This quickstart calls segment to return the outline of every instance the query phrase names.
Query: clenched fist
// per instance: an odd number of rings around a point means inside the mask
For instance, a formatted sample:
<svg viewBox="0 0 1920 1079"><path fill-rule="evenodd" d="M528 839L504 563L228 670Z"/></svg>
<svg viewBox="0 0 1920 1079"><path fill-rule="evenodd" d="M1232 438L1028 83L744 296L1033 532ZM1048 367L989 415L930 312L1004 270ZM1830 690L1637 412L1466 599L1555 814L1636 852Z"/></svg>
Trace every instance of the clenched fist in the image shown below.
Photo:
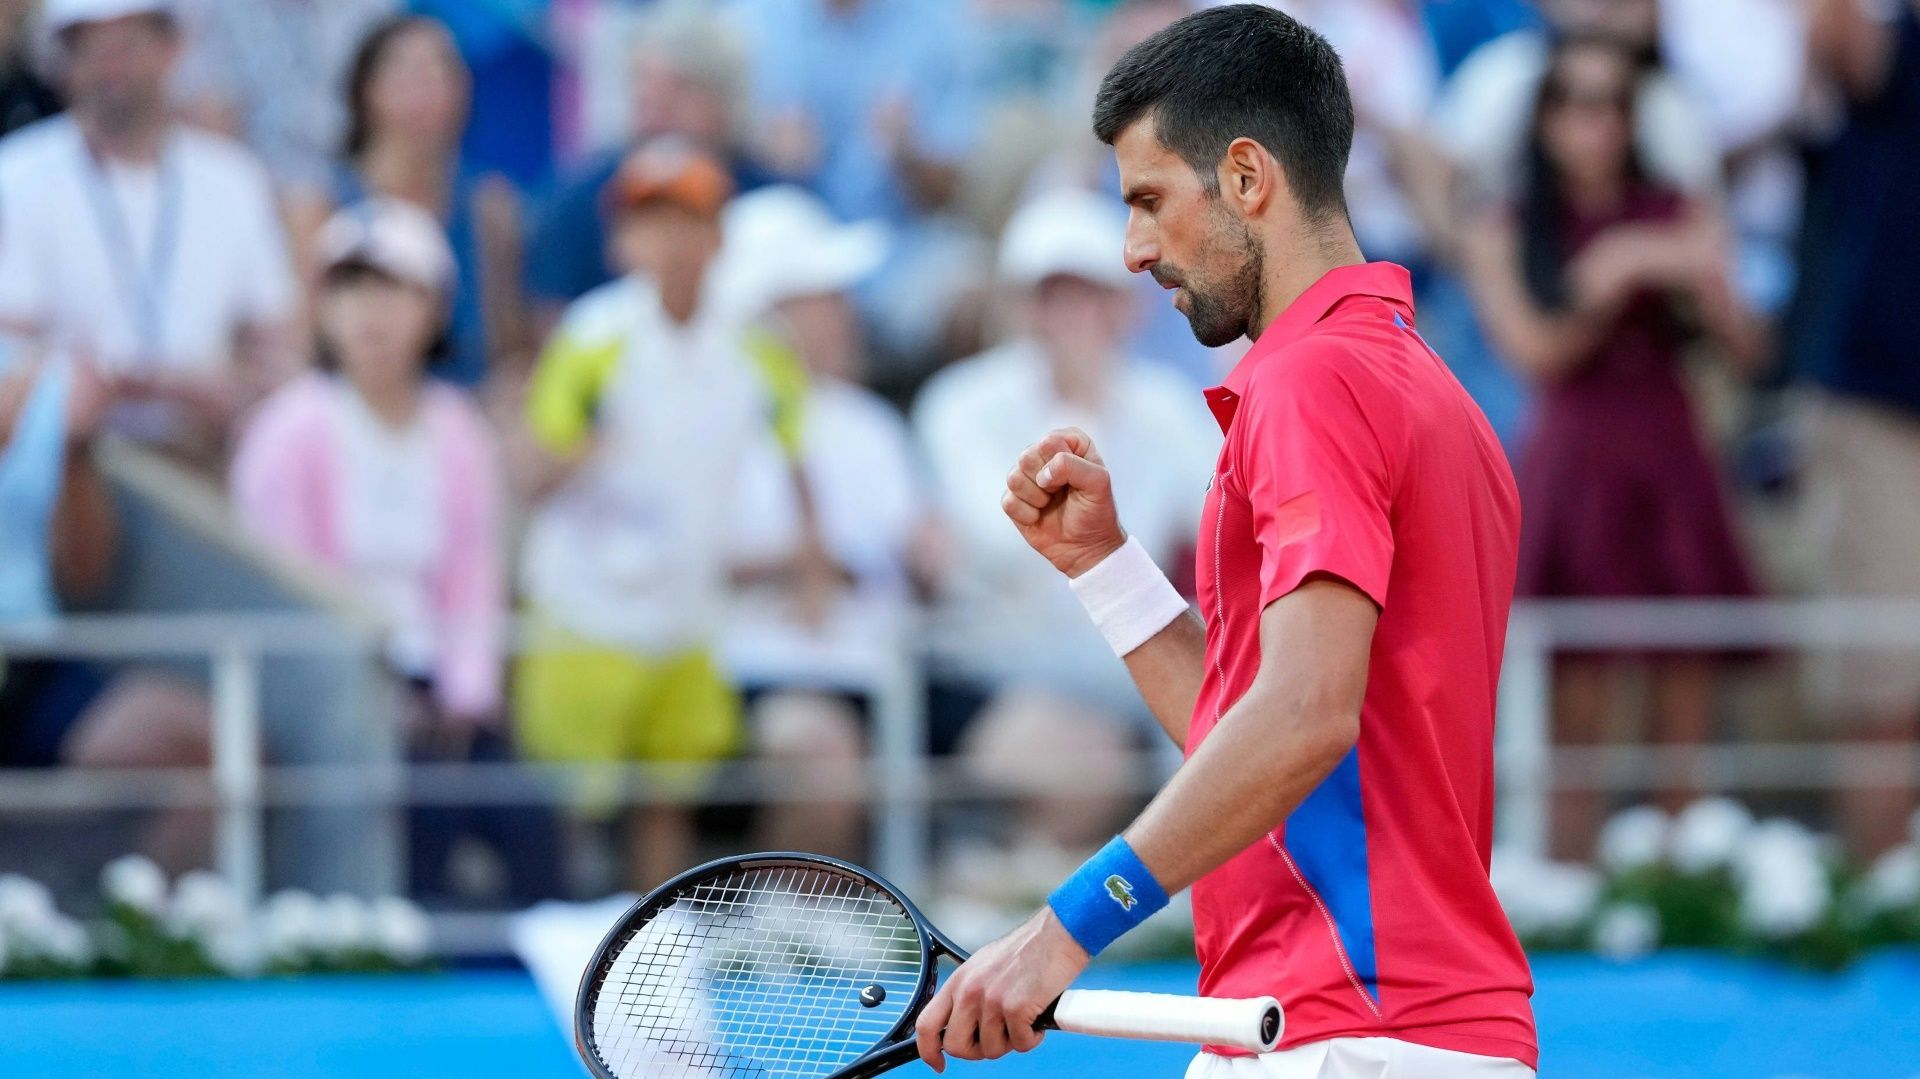
<svg viewBox="0 0 1920 1079"><path fill-rule="evenodd" d="M1065 428L1051 432L1023 452L1008 477L1002 507L1028 544L1070 578L1083 574L1125 543L1127 537L1120 525L1112 495L1110 477L1088 434L1076 428Z"/></svg>

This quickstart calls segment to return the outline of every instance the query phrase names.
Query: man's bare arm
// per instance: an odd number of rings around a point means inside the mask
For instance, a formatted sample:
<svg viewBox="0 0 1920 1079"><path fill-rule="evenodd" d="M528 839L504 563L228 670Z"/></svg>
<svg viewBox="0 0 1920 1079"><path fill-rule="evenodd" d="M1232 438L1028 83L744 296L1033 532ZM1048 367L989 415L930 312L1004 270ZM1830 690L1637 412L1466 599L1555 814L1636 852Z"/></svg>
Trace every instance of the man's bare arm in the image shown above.
<svg viewBox="0 0 1920 1079"><path fill-rule="evenodd" d="M1254 683L1126 833L1130 845L1168 894L1176 893L1274 829L1355 745L1377 610L1370 599L1341 580L1317 577L1267 607L1261 622L1262 665ZM915 1022L921 1058L937 1072L945 1066L944 1054L971 1060L1035 1048L1041 1037L1032 1022L1086 967L1089 956L1048 905L1006 936L985 946L955 972ZM1197 625L1172 633L1200 632Z"/></svg>
<svg viewBox="0 0 1920 1079"><path fill-rule="evenodd" d="M1205 664L1205 628L1196 614L1188 611L1123 659L1142 697L1160 725L1176 745L1184 749L1190 720L1204 676Z"/></svg>
<svg viewBox="0 0 1920 1079"><path fill-rule="evenodd" d="M1127 542L1113 499L1110 477L1091 439L1078 428L1053 430L1021 454L1008 476L1002 507L1024 539L1066 576L1074 579L1097 565ZM1186 612L1123 657L1145 702L1176 745L1184 746L1189 721L1204 673L1205 629L1196 617Z"/></svg>
<svg viewBox="0 0 1920 1079"><path fill-rule="evenodd" d="M1368 596L1340 580L1319 576L1267 607L1261 622L1261 668L1252 686L1221 718L1218 725L1125 834L1128 841L1168 894L1177 893L1278 826L1349 752L1357 742L1370 646L1379 611Z"/></svg>

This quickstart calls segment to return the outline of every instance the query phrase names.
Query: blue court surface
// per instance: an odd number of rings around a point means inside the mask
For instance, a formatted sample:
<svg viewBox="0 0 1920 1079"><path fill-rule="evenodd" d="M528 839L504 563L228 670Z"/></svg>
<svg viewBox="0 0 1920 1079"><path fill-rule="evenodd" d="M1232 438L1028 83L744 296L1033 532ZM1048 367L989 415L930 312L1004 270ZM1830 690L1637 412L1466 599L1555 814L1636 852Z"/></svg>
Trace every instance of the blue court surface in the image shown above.
<svg viewBox="0 0 1920 1079"><path fill-rule="evenodd" d="M585 1074L530 980L515 972L485 971L396 978L330 978L234 983L0 985L0 1077L7 1079L303 1079L393 1076L408 1079L576 1079ZM1840 976L1819 976L1708 956L1668 955L1624 966L1582 957L1544 957L1536 961L1536 1006L1546 1049L1543 1076L1618 1079L1713 1076L1765 1079L1772 1077L1920 1077L1920 953L1873 957ZM1190 1053L1182 1047L1134 1044L1055 1034L1031 1057L960 1066L949 1075L993 1079L1178 1077ZM1101 967L1084 979L1087 987L1191 991L1190 966ZM896 1075L926 1074L913 1064Z"/></svg>

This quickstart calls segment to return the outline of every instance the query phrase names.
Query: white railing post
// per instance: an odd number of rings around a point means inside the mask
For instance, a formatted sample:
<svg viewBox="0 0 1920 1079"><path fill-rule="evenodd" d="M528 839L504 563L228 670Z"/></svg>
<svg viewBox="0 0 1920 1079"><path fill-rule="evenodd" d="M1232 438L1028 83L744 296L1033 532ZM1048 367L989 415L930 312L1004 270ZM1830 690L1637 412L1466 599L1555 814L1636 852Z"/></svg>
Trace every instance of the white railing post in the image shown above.
<svg viewBox="0 0 1920 1079"><path fill-rule="evenodd" d="M260 899L264 876L261 727L260 723L260 654L241 642L229 641L211 655L212 716L212 773L218 804L216 866L249 907Z"/></svg>
<svg viewBox="0 0 1920 1079"><path fill-rule="evenodd" d="M1552 655L1554 645L1548 626L1540 614L1523 603L1515 606L1510 617L1499 692L1496 737L1497 810L1495 830L1500 842L1543 858L1548 850L1552 781L1551 773Z"/></svg>
<svg viewBox="0 0 1920 1079"><path fill-rule="evenodd" d="M928 751L924 718L924 689L916 665L904 654L894 657L874 686L874 745L868 768L874 796L870 802L871 827L877 869L910 896L926 887L931 815L925 783Z"/></svg>

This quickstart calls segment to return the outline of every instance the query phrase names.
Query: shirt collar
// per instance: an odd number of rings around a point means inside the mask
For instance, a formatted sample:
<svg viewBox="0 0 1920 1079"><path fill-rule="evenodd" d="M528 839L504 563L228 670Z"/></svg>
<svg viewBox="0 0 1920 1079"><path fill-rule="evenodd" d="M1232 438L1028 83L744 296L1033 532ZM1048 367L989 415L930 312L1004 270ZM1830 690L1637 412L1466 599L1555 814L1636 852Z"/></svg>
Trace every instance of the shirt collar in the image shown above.
<svg viewBox="0 0 1920 1079"><path fill-rule="evenodd" d="M1205 391L1206 400L1224 432L1229 426L1255 369L1270 355L1308 335L1319 322L1345 299L1357 296L1378 297L1405 309L1410 315L1413 309L1411 279L1407 269L1385 261L1335 267L1302 292L1263 332L1219 386Z"/></svg>

